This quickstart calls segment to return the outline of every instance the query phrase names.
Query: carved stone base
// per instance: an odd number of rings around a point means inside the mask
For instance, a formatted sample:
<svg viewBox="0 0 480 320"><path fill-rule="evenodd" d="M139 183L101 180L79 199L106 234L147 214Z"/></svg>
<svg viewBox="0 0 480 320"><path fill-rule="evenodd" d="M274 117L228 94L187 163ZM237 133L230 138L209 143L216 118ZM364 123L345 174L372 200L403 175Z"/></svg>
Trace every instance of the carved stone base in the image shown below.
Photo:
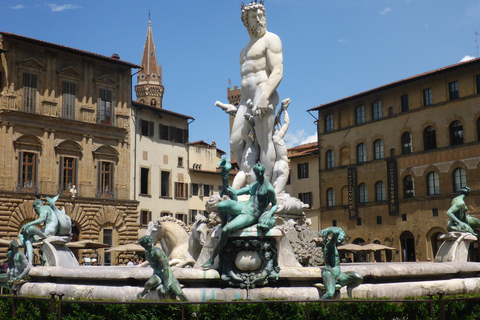
<svg viewBox="0 0 480 320"><path fill-rule="evenodd" d="M439 237L439 239L443 239L444 241L440 247L435 258L434 262L467 262L468 258L468 250L470 243L477 240L477 237L470 233L466 233L456 232L452 231Z"/></svg>
<svg viewBox="0 0 480 320"><path fill-rule="evenodd" d="M278 262L278 255L279 243L283 234L279 229L273 229L264 234L254 226L232 233L229 237L226 244L219 256L219 271L222 281L227 282L229 286L244 288L252 288L264 286L277 280L280 269Z"/></svg>

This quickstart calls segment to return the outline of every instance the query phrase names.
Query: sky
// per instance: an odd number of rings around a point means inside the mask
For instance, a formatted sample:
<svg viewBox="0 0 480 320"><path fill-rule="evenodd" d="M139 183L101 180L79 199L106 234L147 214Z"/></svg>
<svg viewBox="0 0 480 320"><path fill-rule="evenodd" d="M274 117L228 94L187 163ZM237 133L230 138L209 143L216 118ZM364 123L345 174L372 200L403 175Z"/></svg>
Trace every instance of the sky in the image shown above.
<svg viewBox="0 0 480 320"><path fill-rule="evenodd" d="M267 30L278 35L283 44L284 77L277 90L281 100L290 97L289 115L291 124L285 139L287 148L316 140L316 112L308 113L308 109L415 75L457 63L464 59L477 57L480 41L480 0L265 0ZM190 141L204 140L208 143L216 142L219 149L229 152L228 116L214 105L215 101L227 102L227 87L240 85L239 53L250 39L240 17L242 0L212 0L208 1L188 0L72 0L45 2L38 0L0 0L0 30L108 56L117 53L123 61L140 64L150 15L157 56L162 69L164 91L163 108L196 118L190 126Z"/></svg>

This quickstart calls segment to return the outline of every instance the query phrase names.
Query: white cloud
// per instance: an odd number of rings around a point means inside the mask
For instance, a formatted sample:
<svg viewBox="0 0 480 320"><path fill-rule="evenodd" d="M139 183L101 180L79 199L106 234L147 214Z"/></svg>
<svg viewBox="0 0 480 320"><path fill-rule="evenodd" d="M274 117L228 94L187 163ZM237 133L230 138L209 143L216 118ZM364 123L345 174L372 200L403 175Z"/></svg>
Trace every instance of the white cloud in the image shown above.
<svg viewBox="0 0 480 320"><path fill-rule="evenodd" d="M70 9L81 9L82 7L76 5L68 4L60 5L49 3L45 3L45 5L46 5L50 8L51 12L59 12Z"/></svg>
<svg viewBox="0 0 480 320"><path fill-rule="evenodd" d="M386 15L386 14L391 12L393 10L389 7L386 8L378 14L382 15Z"/></svg>
<svg viewBox="0 0 480 320"><path fill-rule="evenodd" d="M309 136L305 139L303 141L302 140L300 144L305 144L319 141L317 139L317 134L315 134L310 136Z"/></svg>
<svg viewBox="0 0 480 320"><path fill-rule="evenodd" d="M301 130L297 130L293 133L291 133L287 132L284 138L285 142L287 148L289 148L303 144L309 143L318 141L317 140L317 135L315 134L309 136L308 137L306 132L302 129Z"/></svg>
<svg viewBox="0 0 480 320"><path fill-rule="evenodd" d="M12 7L9 8L15 10L21 9L24 9L25 7L26 6L20 4Z"/></svg>
<svg viewBox="0 0 480 320"><path fill-rule="evenodd" d="M460 62L465 62L476 58L477 57L466 55L465 57L460 60Z"/></svg>
<svg viewBox="0 0 480 320"><path fill-rule="evenodd" d="M347 41L349 40L345 39L342 38L338 40L338 43L344 43L349 42Z"/></svg>

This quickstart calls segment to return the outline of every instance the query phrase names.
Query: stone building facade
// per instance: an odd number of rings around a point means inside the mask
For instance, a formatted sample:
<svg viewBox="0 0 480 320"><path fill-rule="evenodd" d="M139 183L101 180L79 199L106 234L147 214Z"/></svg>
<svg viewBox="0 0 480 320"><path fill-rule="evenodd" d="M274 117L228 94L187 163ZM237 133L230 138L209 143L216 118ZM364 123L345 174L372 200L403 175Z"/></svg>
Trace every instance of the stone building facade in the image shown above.
<svg viewBox="0 0 480 320"><path fill-rule="evenodd" d="M32 206L36 193L42 197L60 195L57 207L64 207L74 223L74 238L82 240L89 239L116 245L137 240L138 219L137 202L130 200L130 149L131 79L132 69L140 66L122 60L116 55L109 57L0 31L0 182L0 237L4 239L17 238L23 224L37 218ZM101 261L107 264L115 263L110 255L106 253ZM83 257L91 255L92 251L81 250L79 259L83 263ZM0 248L0 259L5 258L6 248Z"/></svg>
<svg viewBox="0 0 480 320"><path fill-rule="evenodd" d="M453 198L458 195L461 187L468 185L472 191L466 201L471 215L480 218L480 186L480 59L474 59L398 81L310 109L318 112L318 118L321 221L322 228L335 225L343 228L350 243L379 243L397 248L394 252L376 253L375 260L399 261L432 260L439 247L438 236L445 232L448 219L446 213ZM478 261L478 242L471 247L470 260Z"/></svg>
<svg viewBox="0 0 480 320"><path fill-rule="evenodd" d="M139 103L134 101L133 106L132 128L131 132L133 144L132 151L132 162L131 197L139 202L139 236L145 235L149 222L163 216L172 216L187 223L189 210L189 188L190 181L188 165L188 152L189 122L194 121L192 117L174 112L165 109Z"/></svg>
<svg viewBox="0 0 480 320"><path fill-rule="evenodd" d="M318 144L315 142L300 145L288 149L288 154L290 169L290 173L289 180L286 187L286 192L299 199L304 203L309 205L309 208L304 211L307 219L310 219L311 223L311 230L318 231L322 229L320 218L320 202L318 198L319 189L318 156Z"/></svg>

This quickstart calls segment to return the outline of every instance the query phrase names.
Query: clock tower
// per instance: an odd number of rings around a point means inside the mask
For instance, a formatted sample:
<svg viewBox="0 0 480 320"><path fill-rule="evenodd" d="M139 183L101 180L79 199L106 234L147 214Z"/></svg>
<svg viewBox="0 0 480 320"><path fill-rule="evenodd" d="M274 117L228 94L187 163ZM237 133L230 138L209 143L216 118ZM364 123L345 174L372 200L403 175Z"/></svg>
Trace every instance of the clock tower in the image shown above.
<svg viewBox="0 0 480 320"><path fill-rule="evenodd" d="M153 37L152 33L150 17L149 17L147 34L143 52L141 65L143 69L137 74L137 84L135 87L136 96L138 102L162 109L162 102L164 90L162 83L162 70L160 65L158 65Z"/></svg>

